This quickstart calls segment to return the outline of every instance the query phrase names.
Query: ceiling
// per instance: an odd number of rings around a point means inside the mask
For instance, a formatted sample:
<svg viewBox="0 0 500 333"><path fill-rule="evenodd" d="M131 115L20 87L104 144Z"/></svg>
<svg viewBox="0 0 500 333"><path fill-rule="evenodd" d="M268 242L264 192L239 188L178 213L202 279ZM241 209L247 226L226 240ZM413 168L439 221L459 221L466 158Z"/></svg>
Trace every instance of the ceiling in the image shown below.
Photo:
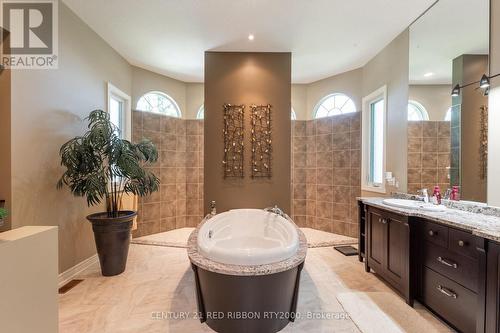
<svg viewBox="0 0 500 333"><path fill-rule="evenodd" d="M452 60L463 54L488 54L489 50L489 0L440 0L435 6L410 27L410 84L452 84ZM434 75L425 78L425 73L433 73Z"/></svg>
<svg viewBox="0 0 500 333"><path fill-rule="evenodd" d="M63 0L70 8L118 52L132 64L187 82L203 82L204 50L229 51L292 52L292 82L297 83L308 83L363 66L432 4L433 0L241 0ZM254 41L248 41L249 33L256 35Z"/></svg>

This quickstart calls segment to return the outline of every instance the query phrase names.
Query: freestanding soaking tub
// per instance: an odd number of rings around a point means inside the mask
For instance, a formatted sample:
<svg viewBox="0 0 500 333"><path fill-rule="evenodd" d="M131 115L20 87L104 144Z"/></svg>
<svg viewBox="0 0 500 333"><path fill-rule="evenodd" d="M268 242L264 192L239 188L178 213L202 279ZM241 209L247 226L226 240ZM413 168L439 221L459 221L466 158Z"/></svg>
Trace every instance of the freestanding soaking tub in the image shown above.
<svg viewBox="0 0 500 333"><path fill-rule="evenodd" d="M238 209L205 218L190 236L188 244L188 253L195 276L198 307L201 322L206 322L208 326L218 332L277 332L295 319L300 276L307 250L307 243L303 234L288 216L257 209Z"/></svg>

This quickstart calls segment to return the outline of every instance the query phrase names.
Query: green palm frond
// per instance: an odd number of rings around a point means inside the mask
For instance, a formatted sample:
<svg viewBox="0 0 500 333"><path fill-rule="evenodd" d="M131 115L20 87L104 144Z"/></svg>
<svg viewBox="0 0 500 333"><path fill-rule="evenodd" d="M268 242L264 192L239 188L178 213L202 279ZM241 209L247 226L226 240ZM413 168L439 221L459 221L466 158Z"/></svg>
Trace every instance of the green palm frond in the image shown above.
<svg viewBox="0 0 500 333"><path fill-rule="evenodd" d="M110 121L109 114L102 110L93 110L86 119L88 123L88 131L82 136L76 137L63 144L60 150L61 164L66 170L57 183L57 188L62 188L65 184L75 196L85 197L89 206L98 204L105 201L107 205L108 214L116 216L122 192L143 196L159 190L159 179L145 167L149 164L154 163L158 160L158 150L150 140L143 140L136 144L120 138L118 128Z"/></svg>

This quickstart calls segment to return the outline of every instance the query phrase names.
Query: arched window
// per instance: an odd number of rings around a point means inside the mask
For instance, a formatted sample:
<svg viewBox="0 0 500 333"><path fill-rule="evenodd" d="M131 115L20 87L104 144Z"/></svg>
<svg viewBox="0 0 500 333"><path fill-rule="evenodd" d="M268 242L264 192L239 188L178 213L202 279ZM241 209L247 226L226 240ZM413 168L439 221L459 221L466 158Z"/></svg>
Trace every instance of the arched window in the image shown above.
<svg viewBox="0 0 500 333"><path fill-rule="evenodd" d="M197 114L196 119L202 120L203 118L204 120L204 104L202 104L199 109Z"/></svg>
<svg viewBox="0 0 500 333"><path fill-rule="evenodd" d="M447 111L445 116L444 121L450 121L451 123L451 117L452 107L450 107Z"/></svg>
<svg viewBox="0 0 500 333"><path fill-rule="evenodd" d="M174 117L181 118L181 113L180 109L174 99L164 93L155 91L144 94L140 99L137 104L137 110L149 112L158 113Z"/></svg>
<svg viewBox="0 0 500 333"><path fill-rule="evenodd" d="M319 102L315 108L314 114L314 118L321 118L326 117L348 113L356 112L356 107L353 101L347 95L339 93L335 93L325 97Z"/></svg>
<svg viewBox="0 0 500 333"><path fill-rule="evenodd" d="M429 118L428 113L423 105L415 101L410 100L408 104L408 121L425 121L429 120Z"/></svg>
<svg viewBox="0 0 500 333"><path fill-rule="evenodd" d="M297 118L296 114L292 106L291 111L291 120L296 120Z"/></svg>

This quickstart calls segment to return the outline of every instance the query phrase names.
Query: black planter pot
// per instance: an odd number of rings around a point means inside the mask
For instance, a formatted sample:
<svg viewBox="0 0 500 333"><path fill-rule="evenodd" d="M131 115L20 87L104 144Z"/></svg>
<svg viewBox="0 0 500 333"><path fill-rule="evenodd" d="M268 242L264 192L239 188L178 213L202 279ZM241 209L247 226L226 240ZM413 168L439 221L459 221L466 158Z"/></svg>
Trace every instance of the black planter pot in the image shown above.
<svg viewBox="0 0 500 333"><path fill-rule="evenodd" d="M107 213L98 213L87 216L87 218L92 224L101 270L103 276L112 276L120 274L125 270L130 242L130 236L133 220L137 213L133 211L120 211L117 217L108 217Z"/></svg>

